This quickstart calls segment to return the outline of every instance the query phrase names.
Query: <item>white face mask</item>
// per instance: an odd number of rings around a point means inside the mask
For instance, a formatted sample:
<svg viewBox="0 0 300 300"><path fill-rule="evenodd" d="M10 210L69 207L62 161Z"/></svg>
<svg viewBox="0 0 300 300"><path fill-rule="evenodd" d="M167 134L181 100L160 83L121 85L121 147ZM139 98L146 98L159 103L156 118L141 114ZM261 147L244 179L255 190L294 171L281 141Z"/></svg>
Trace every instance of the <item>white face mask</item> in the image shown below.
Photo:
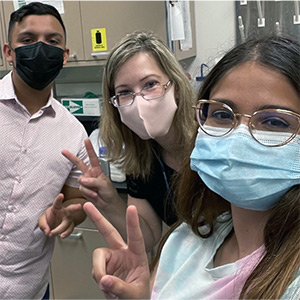
<svg viewBox="0 0 300 300"><path fill-rule="evenodd" d="M118 108L122 122L126 125L139 136L142 140L153 139L166 135L169 131L172 124L177 107L174 94L174 86L172 86L167 93L163 96L157 99L150 100L146 100L141 96L136 96L134 101L131 105Z"/></svg>

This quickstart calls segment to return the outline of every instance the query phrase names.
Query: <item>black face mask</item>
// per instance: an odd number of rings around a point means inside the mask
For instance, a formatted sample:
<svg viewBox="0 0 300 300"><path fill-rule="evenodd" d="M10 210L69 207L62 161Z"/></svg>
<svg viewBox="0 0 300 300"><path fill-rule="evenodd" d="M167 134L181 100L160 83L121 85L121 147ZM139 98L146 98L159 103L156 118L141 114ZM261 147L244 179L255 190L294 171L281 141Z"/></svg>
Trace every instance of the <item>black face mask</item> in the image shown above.
<svg viewBox="0 0 300 300"><path fill-rule="evenodd" d="M37 42L37 43L29 45L18 47L14 49L16 56L16 70L19 76L33 89L42 90L56 78L63 66L64 56L64 50L55 46L49 45L42 42Z"/></svg>

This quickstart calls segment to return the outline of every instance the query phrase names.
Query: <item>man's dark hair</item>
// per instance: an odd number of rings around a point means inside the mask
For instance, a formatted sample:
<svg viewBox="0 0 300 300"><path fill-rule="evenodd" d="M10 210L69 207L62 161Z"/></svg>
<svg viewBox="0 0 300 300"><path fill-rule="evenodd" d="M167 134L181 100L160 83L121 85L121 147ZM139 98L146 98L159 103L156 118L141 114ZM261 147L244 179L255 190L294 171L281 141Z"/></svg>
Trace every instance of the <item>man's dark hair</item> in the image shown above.
<svg viewBox="0 0 300 300"><path fill-rule="evenodd" d="M60 23L64 31L66 37L66 32L64 24L60 14L59 13L56 8L50 5L38 2L33 2L26 5L25 5L20 8L12 13L11 12L8 30L8 38L10 42L11 40L11 33L14 26L16 22L21 22L23 18L29 15L51 15L55 17Z"/></svg>

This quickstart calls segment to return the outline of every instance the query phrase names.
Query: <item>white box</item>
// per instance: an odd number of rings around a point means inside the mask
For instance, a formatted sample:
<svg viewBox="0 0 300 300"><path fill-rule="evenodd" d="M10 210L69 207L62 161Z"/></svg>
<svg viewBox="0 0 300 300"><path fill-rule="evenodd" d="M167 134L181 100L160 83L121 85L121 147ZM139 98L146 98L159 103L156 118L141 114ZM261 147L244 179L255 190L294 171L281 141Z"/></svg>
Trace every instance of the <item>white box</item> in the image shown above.
<svg viewBox="0 0 300 300"><path fill-rule="evenodd" d="M100 106L100 99L98 98L62 98L61 101L62 105L68 109L73 115L80 116L99 116L101 115Z"/></svg>

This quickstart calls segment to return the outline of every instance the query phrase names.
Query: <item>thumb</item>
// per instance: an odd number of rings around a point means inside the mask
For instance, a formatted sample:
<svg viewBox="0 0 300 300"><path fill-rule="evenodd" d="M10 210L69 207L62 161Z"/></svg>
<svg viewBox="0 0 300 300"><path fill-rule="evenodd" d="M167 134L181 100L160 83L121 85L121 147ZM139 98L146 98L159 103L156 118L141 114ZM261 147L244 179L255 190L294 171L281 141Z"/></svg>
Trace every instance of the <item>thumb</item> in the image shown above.
<svg viewBox="0 0 300 300"><path fill-rule="evenodd" d="M52 208L54 210L59 210L63 208L62 204L64 199L64 196L61 192L55 199L53 203Z"/></svg>
<svg viewBox="0 0 300 300"><path fill-rule="evenodd" d="M72 214L71 215L77 212L77 211L81 211L83 210L82 205L83 204L78 203L76 204L71 204L65 207L66 214L68 215Z"/></svg>
<svg viewBox="0 0 300 300"><path fill-rule="evenodd" d="M122 280L117 277L109 275L104 275L99 282L99 286L100 288L103 292L111 297L111 299L140 299L139 294L140 294L138 290L138 285L134 287L131 285Z"/></svg>
<svg viewBox="0 0 300 300"><path fill-rule="evenodd" d="M46 216L45 212L38 220L38 223L41 230L42 231L46 234L44 235L49 235L50 231L50 228L47 222Z"/></svg>

